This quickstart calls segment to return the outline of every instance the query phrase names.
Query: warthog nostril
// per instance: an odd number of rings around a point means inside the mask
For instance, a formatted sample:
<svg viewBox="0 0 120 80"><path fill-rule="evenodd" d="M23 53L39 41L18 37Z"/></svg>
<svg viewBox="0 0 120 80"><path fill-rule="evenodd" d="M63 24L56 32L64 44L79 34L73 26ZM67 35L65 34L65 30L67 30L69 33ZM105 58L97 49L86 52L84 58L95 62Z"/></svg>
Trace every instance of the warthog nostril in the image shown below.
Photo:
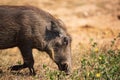
<svg viewBox="0 0 120 80"><path fill-rule="evenodd" d="M66 75L69 75L70 73L69 65L66 63L64 63L60 66L62 67L62 71L65 71Z"/></svg>
<svg viewBox="0 0 120 80"><path fill-rule="evenodd" d="M58 64L58 66L59 70L64 71L66 74L67 75L71 74L70 73L70 69L68 63L60 63L62 64Z"/></svg>
<svg viewBox="0 0 120 80"><path fill-rule="evenodd" d="M62 71L63 69L64 71L68 70L68 64L66 63L65 63L61 64Z"/></svg>
<svg viewBox="0 0 120 80"><path fill-rule="evenodd" d="M64 63L60 64L60 67L62 71L67 71L68 69L68 64L67 63Z"/></svg>

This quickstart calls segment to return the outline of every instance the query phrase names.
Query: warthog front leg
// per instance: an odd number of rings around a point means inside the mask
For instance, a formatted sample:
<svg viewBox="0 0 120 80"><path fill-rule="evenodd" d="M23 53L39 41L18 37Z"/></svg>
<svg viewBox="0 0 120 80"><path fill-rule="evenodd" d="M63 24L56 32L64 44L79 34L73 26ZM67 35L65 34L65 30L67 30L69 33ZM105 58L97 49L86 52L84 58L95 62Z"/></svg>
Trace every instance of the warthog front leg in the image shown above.
<svg viewBox="0 0 120 80"><path fill-rule="evenodd" d="M34 65L34 61L32 53L32 48L26 44L27 45L23 45L19 46L19 48L21 52L23 58L24 64L22 65L18 65L12 66L11 65L10 70L16 70L14 71L20 70L25 68L29 68L30 72L30 75L35 75L36 74L33 66Z"/></svg>

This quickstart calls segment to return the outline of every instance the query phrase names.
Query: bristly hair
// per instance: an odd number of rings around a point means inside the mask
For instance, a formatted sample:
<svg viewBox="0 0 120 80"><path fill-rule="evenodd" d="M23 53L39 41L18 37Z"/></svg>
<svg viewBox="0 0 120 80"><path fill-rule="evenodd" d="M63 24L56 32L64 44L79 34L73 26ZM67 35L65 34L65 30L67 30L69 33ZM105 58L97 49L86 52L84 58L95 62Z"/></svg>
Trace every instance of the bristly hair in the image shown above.
<svg viewBox="0 0 120 80"><path fill-rule="evenodd" d="M25 6L15 6L5 5L1 5L0 7L7 8L11 7L13 9L17 7L22 10L31 10L37 12L39 14L41 14L50 21L52 21L58 24L60 28L64 30L66 33L66 35L70 37L71 38L70 34L68 34L66 27L66 26L62 20L60 19L55 18L55 17L48 12L45 11L39 8L32 6L29 5Z"/></svg>

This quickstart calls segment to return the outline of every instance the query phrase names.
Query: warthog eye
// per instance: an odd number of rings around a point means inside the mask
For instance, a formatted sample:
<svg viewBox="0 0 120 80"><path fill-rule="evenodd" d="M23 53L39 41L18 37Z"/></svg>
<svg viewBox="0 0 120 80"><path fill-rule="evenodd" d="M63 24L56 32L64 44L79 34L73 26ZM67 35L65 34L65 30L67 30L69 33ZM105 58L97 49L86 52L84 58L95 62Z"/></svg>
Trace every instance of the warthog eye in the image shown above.
<svg viewBox="0 0 120 80"><path fill-rule="evenodd" d="M68 38L66 37L64 37L63 40L64 45L68 45Z"/></svg>

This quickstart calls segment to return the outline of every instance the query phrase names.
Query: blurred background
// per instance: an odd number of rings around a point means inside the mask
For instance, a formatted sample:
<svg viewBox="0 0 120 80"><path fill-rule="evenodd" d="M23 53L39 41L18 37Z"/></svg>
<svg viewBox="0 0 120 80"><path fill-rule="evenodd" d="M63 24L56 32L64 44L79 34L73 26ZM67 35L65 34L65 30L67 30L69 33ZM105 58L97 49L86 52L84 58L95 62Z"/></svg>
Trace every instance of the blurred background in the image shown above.
<svg viewBox="0 0 120 80"><path fill-rule="evenodd" d="M120 32L120 0L96 0L98 1L94 0L58 0L1 0L0 3L0 5L22 5L35 6L49 12L50 13L56 17L61 19L66 25L67 28L69 32L73 38L73 47L74 47L80 43L86 43L88 42L90 38L94 38L97 40L101 40L99 41L106 39L110 39L110 38L115 36L116 35Z"/></svg>
<svg viewBox="0 0 120 80"><path fill-rule="evenodd" d="M89 50L90 44L89 44L91 39L95 41L99 44L99 48L102 49L107 49L109 44L109 41L113 39L115 37L120 33L120 0L0 0L0 5L23 5L34 6L42 9L50 13L57 18L61 19L65 24L68 31L72 37L72 53L73 65L73 70L79 67L78 64L82 54L88 53L87 50ZM19 63L21 63L22 59L19 50L16 48L13 49L1 50L0 59L0 67L2 70L6 70L6 71L2 71L6 73L7 75L7 67L14 64ZM42 65L45 64L49 66L53 69L57 69L57 66L53 63L51 59L49 59L48 55L44 54L37 54L39 53L43 53L36 50L34 50L35 66L39 72L42 72ZM115 48L120 49L120 41L119 39L116 43L116 44ZM12 76L4 75L4 78L2 75L1 79L5 79L5 76L8 76L10 79L11 77Z"/></svg>

